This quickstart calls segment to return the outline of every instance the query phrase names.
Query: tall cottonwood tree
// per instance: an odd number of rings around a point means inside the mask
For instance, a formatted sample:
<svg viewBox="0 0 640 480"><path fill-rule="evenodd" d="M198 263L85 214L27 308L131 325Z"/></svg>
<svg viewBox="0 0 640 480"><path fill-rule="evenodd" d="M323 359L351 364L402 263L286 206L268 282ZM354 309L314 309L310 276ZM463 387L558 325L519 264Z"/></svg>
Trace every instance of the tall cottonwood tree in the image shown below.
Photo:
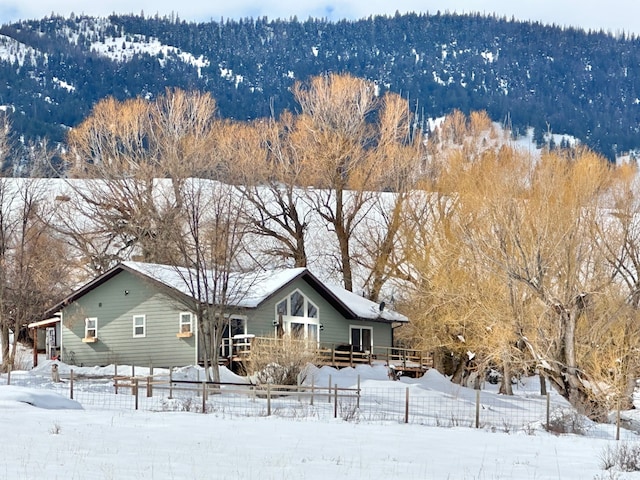
<svg viewBox="0 0 640 480"><path fill-rule="evenodd" d="M180 217L184 220L170 237L168 248L172 253L171 264L189 290L191 307L196 314L201 352L209 380L220 382L219 358L224 329L239 302L249 293L251 282L238 280L241 274L256 268L245 248L245 239L248 229L243 212L243 200L236 193L232 186L213 180L195 179L186 180L177 192L181 208Z"/></svg>
<svg viewBox="0 0 640 480"><path fill-rule="evenodd" d="M301 188L302 164L297 150L290 139L295 117L286 111L279 120L271 119L250 124L237 124L225 135L226 141L222 142L222 149L227 156L234 185L244 198L246 209L246 217L251 226L251 231L261 239L263 253L269 257L270 263L276 262L297 267L306 267L308 262L307 249L307 234L309 229L310 211Z"/></svg>
<svg viewBox="0 0 640 480"><path fill-rule="evenodd" d="M46 181L40 181L33 179L18 179L0 178L0 339L2 343L2 369L6 371L15 364L16 346L19 337L26 341L27 324L41 319L40 315L56 298L68 291L68 281L70 277L69 254L66 243L54 232L50 225L52 206L46 201L47 193ZM9 352L9 330L14 333L14 348Z"/></svg>
<svg viewBox="0 0 640 480"><path fill-rule="evenodd" d="M178 90L169 90L153 103L138 99L119 102L111 98L98 103L88 118L77 128L71 131L68 140L70 151L68 155L69 177L85 180L77 183L69 182L73 192L70 204L82 218L92 219L93 229L79 233L75 224L67 222L67 231L78 247L101 268L114 258L126 258L134 254L144 261L165 263L169 260L166 234L173 229L180 209L178 192L185 178L206 173L212 127L215 121L215 103L209 95ZM84 238L89 239L89 243L83 243Z"/></svg>
<svg viewBox="0 0 640 480"><path fill-rule="evenodd" d="M601 405L588 380L589 372L583 370L579 353L587 328L584 323L596 309L611 282L611 272L597 248L593 248L593 226L608 206L608 196L614 177L605 160L591 153L579 151L572 156L549 152L529 167L530 173L514 167L503 154L493 165L485 164L468 177L472 183L461 183L459 190L461 204L460 227L461 237L488 266L487 273L510 288L517 286L521 299L538 304L533 311L537 318L520 319L517 314L523 305L514 304L511 332L516 333L536 360L537 366L565 397L594 417L602 416ZM513 178L500 189L501 182L495 178ZM508 157L517 159L517 152L513 151Z"/></svg>
<svg viewBox="0 0 640 480"><path fill-rule="evenodd" d="M378 163L382 166L383 170L378 181L372 207L354 238L354 248L357 253L354 257L354 261L364 268L365 276L363 284L369 299L379 301L383 286L390 280L402 276L402 266L407 260L402 254L400 235L407 205L421 178L421 169L424 159L424 139L421 132L415 128L414 119L409 110L409 103L396 94L388 94L383 97L378 124L378 137L375 148Z"/></svg>
<svg viewBox="0 0 640 480"><path fill-rule="evenodd" d="M98 226L90 234L105 232L104 252L112 252L115 245L118 253L127 258L138 252L140 260L171 265L190 291L191 306L196 315L202 356L214 380L220 380L218 365L219 347L230 309L246 291L231 279L243 266L240 256L246 228L242 197L235 195L232 187L221 181L230 181L228 157L234 157L223 142L228 141L232 123L218 121L215 116L215 101L207 94L169 90L154 102L137 100L118 102L107 100L97 106L93 114L74 132L70 134L72 173L86 180L74 192L80 200L80 212ZM91 249L96 249L97 242L90 245Z"/></svg>
<svg viewBox="0 0 640 480"><path fill-rule="evenodd" d="M296 119L295 129L291 139L303 163L303 179L309 201L315 211L335 235L337 246L335 261L345 288L351 291L354 287L353 258L353 237L363 219L372 208L384 175L384 153L376 147L383 142L397 140L396 134L397 124L382 125L385 120L392 122L399 120L397 114L388 114L383 109L397 106L393 101L382 102L373 83L347 75L331 74L312 78L308 83L297 83L292 91L302 111Z"/></svg>

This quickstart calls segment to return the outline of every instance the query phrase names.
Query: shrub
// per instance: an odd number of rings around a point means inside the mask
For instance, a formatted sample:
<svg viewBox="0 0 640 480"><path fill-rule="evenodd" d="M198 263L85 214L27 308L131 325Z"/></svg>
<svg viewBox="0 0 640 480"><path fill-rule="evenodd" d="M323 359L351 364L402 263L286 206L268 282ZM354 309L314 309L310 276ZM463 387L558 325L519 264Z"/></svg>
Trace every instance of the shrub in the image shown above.
<svg viewBox="0 0 640 480"><path fill-rule="evenodd" d="M549 432L557 434L572 434L585 435L587 428L587 418L573 410L565 409L559 409L552 412L549 419L549 423L546 428Z"/></svg>
<svg viewBox="0 0 640 480"><path fill-rule="evenodd" d="M640 471L640 444L623 442L613 447L609 445L602 453L600 456L601 466L604 470L609 470L615 467L619 470L626 472L636 472Z"/></svg>
<svg viewBox="0 0 640 480"><path fill-rule="evenodd" d="M307 342L286 337L281 339L271 338L257 338L252 342L250 354L247 363L247 373L254 378L257 383L269 383L279 385L295 385L304 380L299 378L307 365L316 363L318 350Z"/></svg>

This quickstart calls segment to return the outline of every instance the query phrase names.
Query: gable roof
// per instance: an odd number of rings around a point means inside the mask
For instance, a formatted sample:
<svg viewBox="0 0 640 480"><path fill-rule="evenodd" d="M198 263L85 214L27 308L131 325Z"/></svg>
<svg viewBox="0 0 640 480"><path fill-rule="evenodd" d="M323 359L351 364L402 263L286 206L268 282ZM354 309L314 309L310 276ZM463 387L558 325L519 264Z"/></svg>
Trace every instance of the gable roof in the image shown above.
<svg viewBox="0 0 640 480"><path fill-rule="evenodd" d="M306 268L290 268L286 269L233 274L229 278L229 292L237 292L237 295L230 294L227 301L230 306L241 308L255 308L297 279L303 279L346 318L388 322L408 322L407 317L394 311L381 309L378 304L338 286L323 283ZM112 278L123 271L127 271L137 276L141 276L167 288L187 298L193 298L190 282L190 272L188 268L139 262L124 261L77 290L46 312L49 316Z"/></svg>

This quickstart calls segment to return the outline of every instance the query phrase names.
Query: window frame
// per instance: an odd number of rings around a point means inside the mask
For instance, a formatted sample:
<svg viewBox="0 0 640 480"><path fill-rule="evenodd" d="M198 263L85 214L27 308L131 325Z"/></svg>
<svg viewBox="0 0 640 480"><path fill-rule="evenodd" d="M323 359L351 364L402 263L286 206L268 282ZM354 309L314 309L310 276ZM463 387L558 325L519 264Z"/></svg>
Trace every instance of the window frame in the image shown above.
<svg viewBox="0 0 640 480"><path fill-rule="evenodd" d="M184 311L179 313L179 327L178 332L179 334L194 333L194 314L188 311ZM184 322L182 317L187 315L189 316L189 322ZM184 331L183 327L188 325L189 329Z"/></svg>
<svg viewBox="0 0 640 480"><path fill-rule="evenodd" d="M300 324L303 335L295 338L320 344L320 307L299 289L295 289L275 303L275 322L276 334L279 327L283 327L283 333L293 338L293 333L292 324ZM300 308L302 316L297 316L291 315L292 309L292 297L298 295L304 299ZM310 311L315 311L315 316L309 317L310 307L314 308ZM310 329L315 334L315 338L310 337ZM282 309L284 303L286 312L283 313ZM280 325L280 315L282 318L282 325ZM316 328L310 328L311 325Z"/></svg>
<svg viewBox="0 0 640 480"><path fill-rule="evenodd" d="M142 338L146 337L146 314L137 314L132 316L132 325L133 329L132 334L133 338ZM137 325L135 320L142 318L142 325ZM142 333L136 333L136 328L142 328Z"/></svg>
<svg viewBox="0 0 640 480"><path fill-rule="evenodd" d="M84 340L90 340L95 341L98 337L98 317L85 317L85 323ZM89 328L89 322L94 322L93 328ZM89 331L93 331L93 335L89 335Z"/></svg>
<svg viewBox="0 0 640 480"><path fill-rule="evenodd" d="M374 341L373 340L373 327L369 326L355 325L349 325L349 343L352 347L356 346L353 343L353 330L360 330L359 338L360 336L360 343L359 347L361 348L363 352L371 352L373 348ZM370 338L370 345L365 347L363 344L363 338L362 331L368 329Z"/></svg>

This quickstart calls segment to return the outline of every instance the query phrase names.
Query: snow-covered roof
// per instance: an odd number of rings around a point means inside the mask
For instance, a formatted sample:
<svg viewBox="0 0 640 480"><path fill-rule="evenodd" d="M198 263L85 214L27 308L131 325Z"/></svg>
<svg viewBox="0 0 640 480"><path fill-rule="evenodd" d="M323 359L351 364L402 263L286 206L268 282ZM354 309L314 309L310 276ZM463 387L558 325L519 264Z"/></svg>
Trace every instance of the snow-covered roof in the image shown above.
<svg viewBox="0 0 640 480"><path fill-rule="evenodd" d="M227 297L225 303L230 306L241 308L255 308L291 282L299 278L304 280L347 318L385 322L408 322L408 318L396 312L382 308L378 304L338 286L322 282L306 268L290 268L275 270L264 270L230 275ZM167 265L127 261L121 263L85 285L47 311L45 315L51 316L67 305L124 270L141 275L185 296L194 298L195 282L193 272L186 268ZM215 303L215 297L211 291L207 297L209 303Z"/></svg>
<svg viewBox="0 0 640 480"><path fill-rule="evenodd" d="M290 268L292 269L272 270L234 274L230 274L227 298L227 303L232 306L246 308L255 308L273 293L305 272L306 268ZM185 268L166 265L126 261L121 264L129 269L140 273L188 296L193 297L195 281L192 272ZM209 274L209 284L212 285L212 275ZM209 297L210 301L216 300L211 293Z"/></svg>
<svg viewBox="0 0 640 480"><path fill-rule="evenodd" d="M392 322L409 322L407 317L391 310L381 309L378 304L336 285L327 284L319 280L307 268L290 268L284 269L232 274L229 279L228 297L227 303L232 306L244 308L255 308L273 294L295 279L301 277L311 279L310 283L320 290L325 296L329 295L356 318ZM195 290L190 282L194 275L187 268L165 265L127 261L120 264L130 270L135 271L183 294L192 297Z"/></svg>
<svg viewBox="0 0 640 480"><path fill-rule="evenodd" d="M390 310L382 308L379 304L373 302L366 298L356 294L339 286L330 284L324 284L325 287L330 290L332 294L351 309L358 318L377 320L381 319L392 322L408 322L408 318L400 313Z"/></svg>

